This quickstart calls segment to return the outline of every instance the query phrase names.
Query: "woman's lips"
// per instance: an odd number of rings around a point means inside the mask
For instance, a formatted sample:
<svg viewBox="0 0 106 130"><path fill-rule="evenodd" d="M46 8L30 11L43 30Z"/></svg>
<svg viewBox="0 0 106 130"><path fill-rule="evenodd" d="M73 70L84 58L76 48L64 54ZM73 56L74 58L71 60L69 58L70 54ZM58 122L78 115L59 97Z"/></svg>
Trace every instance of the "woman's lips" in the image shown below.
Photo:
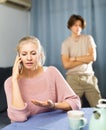
<svg viewBox="0 0 106 130"><path fill-rule="evenodd" d="M28 63L25 64L27 65L33 65L33 63L32 62L28 62Z"/></svg>

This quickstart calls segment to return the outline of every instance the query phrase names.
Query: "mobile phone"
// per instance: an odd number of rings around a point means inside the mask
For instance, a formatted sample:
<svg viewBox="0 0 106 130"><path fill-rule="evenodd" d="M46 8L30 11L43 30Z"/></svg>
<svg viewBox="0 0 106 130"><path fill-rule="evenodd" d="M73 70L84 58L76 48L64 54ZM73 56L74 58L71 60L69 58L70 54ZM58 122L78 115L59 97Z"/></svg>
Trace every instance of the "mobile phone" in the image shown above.
<svg viewBox="0 0 106 130"><path fill-rule="evenodd" d="M22 71L23 65L21 61L18 66L19 70L19 73L23 72ZM18 53L17 55L20 57Z"/></svg>
<svg viewBox="0 0 106 130"><path fill-rule="evenodd" d="M22 62L20 62L18 66L20 72L22 69Z"/></svg>

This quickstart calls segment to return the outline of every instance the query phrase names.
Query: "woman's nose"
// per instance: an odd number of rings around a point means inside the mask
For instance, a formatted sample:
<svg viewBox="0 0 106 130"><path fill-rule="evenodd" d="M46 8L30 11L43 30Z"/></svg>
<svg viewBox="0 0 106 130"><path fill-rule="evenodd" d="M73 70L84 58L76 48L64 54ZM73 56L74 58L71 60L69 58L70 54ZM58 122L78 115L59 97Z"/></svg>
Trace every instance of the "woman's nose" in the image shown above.
<svg viewBox="0 0 106 130"><path fill-rule="evenodd" d="M27 55L27 60L31 60L32 59L31 55Z"/></svg>

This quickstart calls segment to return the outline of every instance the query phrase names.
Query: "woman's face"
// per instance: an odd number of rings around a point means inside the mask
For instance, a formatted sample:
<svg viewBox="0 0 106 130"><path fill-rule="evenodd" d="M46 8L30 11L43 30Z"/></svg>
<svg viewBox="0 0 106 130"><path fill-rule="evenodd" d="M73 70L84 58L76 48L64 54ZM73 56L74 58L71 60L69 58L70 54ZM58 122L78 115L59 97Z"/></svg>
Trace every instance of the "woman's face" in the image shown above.
<svg viewBox="0 0 106 130"><path fill-rule="evenodd" d="M82 24L80 20L77 20L71 28L70 28L72 32L73 33L77 35L79 35L81 33L82 29Z"/></svg>
<svg viewBox="0 0 106 130"><path fill-rule="evenodd" d="M27 69L35 70L36 66L37 67L39 61L40 55L39 57L39 52L37 44L34 43L30 41L24 41L24 45L23 43L20 47L20 53L19 51L21 59L24 67Z"/></svg>

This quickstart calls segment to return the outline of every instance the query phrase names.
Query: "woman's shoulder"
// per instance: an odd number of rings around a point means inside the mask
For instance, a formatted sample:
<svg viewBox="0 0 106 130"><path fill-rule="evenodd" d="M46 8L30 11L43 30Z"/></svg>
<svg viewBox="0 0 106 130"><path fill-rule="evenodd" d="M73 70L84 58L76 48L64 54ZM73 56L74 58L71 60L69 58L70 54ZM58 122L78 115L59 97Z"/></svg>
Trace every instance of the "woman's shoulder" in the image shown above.
<svg viewBox="0 0 106 130"><path fill-rule="evenodd" d="M60 73L58 69L56 68L58 67L52 66L47 66L45 70L47 73L52 74L52 76L58 73Z"/></svg>
<svg viewBox="0 0 106 130"><path fill-rule="evenodd" d="M54 74L54 76L59 75L57 76L62 75L58 68L54 66L50 66L48 67L48 71L51 75L52 73L52 77Z"/></svg>
<svg viewBox="0 0 106 130"><path fill-rule="evenodd" d="M9 77L5 80L4 85L5 89L6 89L11 86L11 84L12 76Z"/></svg>
<svg viewBox="0 0 106 130"><path fill-rule="evenodd" d="M12 78L12 76L11 76L7 78L4 83L5 86L10 86Z"/></svg>
<svg viewBox="0 0 106 130"><path fill-rule="evenodd" d="M53 71L51 72L58 71L58 69L54 66L49 66L47 67L48 71Z"/></svg>
<svg viewBox="0 0 106 130"><path fill-rule="evenodd" d="M12 76L8 77L5 81L5 83L7 83L11 82Z"/></svg>

